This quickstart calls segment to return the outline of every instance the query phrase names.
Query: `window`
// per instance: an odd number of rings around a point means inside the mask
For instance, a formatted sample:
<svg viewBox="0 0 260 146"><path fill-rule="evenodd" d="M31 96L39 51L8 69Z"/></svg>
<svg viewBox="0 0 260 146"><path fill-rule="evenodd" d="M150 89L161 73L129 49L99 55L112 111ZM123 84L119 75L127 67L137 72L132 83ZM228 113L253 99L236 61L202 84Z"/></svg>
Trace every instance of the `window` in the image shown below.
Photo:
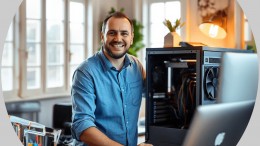
<svg viewBox="0 0 260 146"><path fill-rule="evenodd" d="M46 88L54 88L63 87L65 84L64 80L65 80L64 76L65 68L64 64L65 52L64 27L65 22L64 15L64 1L62 0L46 0L46 79L47 83L46 84Z"/></svg>
<svg viewBox="0 0 260 146"><path fill-rule="evenodd" d="M148 47L163 47L164 39L164 37L168 32L167 28L163 25L163 21L168 18L171 22L175 22L175 20L180 18L181 16L181 2L178 0L147 0L149 1L148 6L148 39ZM180 30L177 30L177 34L178 32L181 36L180 31Z"/></svg>
<svg viewBox="0 0 260 146"><path fill-rule="evenodd" d="M19 58L18 54L19 42L18 33L16 32L19 32L18 27L18 18L16 15L13 19L12 23L10 24L6 38L4 45L2 57L1 72L2 89L4 97L14 97L18 94L19 82L18 80L19 76L19 66L16 64L19 64Z"/></svg>
<svg viewBox="0 0 260 146"><path fill-rule="evenodd" d="M34 98L51 96L69 94L71 85L72 75L77 66L87 57L86 48L86 25L85 21L86 7L86 0L24 0L20 8L18 16L20 25L19 26L20 31L15 29L14 24L10 26L3 53L1 73L2 82L5 98L9 99L13 96L27 98ZM19 44L16 48L20 48L15 50L16 43L15 37L19 39ZM12 92L12 95L6 94L8 92Z"/></svg>
<svg viewBox="0 0 260 146"><path fill-rule="evenodd" d="M248 42L252 40L252 33L248 23L248 21L245 15L244 16L244 21L245 19L244 24L244 38L245 42Z"/></svg>
<svg viewBox="0 0 260 146"><path fill-rule="evenodd" d="M27 59L26 80L26 87L28 90L33 89L37 89L41 88L41 69L42 65L41 58L42 57L41 53L42 49L41 42L42 42L41 37L42 32L41 31L41 23L42 19L41 12L41 1L39 0L26 0L26 48L27 56L26 54Z"/></svg>
<svg viewBox="0 0 260 146"><path fill-rule="evenodd" d="M245 49L250 50L254 50L252 51L257 52L255 41L251 30L250 26L248 22L248 20L244 14L244 29L243 27L244 31L244 39Z"/></svg>
<svg viewBox="0 0 260 146"><path fill-rule="evenodd" d="M249 42L252 41L252 34L251 29L249 25L248 20L244 14L244 40L245 42Z"/></svg>
<svg viewBox="0 0 260 146"><path fill-rule="evenodd" d="M9 92L14 90L14 50L15 46L14 42L14 27L13 22L10 26L8 31L6 40L4 46L2 57L1 77L2 85L2 90L7 92L7 91Z"/></svg>
<svg viewBox="0 0 260 146"><path fill-rule="evenodd" d="M84 4L84 3L73 0L71 0L70 3L70 15L69 13L70 22L69 20L70 26L70 50L70 56L69 76L70 86L72 83L72 77L73 73L78 65L84 60L85 56L84 57L85 51L85 34L84 30L85 26Z"/></svg>

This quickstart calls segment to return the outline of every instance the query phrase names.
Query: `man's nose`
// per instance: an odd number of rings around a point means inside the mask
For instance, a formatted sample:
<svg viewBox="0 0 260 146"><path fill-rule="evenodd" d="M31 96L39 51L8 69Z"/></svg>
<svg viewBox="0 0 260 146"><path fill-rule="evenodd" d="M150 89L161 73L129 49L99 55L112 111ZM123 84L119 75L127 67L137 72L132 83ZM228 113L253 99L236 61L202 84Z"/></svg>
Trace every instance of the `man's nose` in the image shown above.
<svg viewBox="0 0 260 146"><path fill-rule="evenodd" d="M122 35L121 37L120 33L117 33L114 38L114 41L121 41L122 39Z"/></svg>

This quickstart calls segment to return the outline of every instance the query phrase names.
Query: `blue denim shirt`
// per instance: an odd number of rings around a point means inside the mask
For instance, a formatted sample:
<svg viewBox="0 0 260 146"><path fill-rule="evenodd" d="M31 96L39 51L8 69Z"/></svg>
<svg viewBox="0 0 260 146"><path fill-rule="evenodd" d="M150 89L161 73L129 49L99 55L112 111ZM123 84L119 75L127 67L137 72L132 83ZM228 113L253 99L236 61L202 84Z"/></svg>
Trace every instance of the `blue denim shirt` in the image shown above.
<svg viewBox="0 0 260 146"><path fill-rule="evenodd" d="M144 84L145 74L144 70L140 62L134 57L126 54L123 68L119 71L115 68L105 56L101 50L92 57L83 62L75 71L73 77L73 81L71 93L73 106L72 125L72 134L76 141L76 145L87 145L79 142L79 137L84 130L90 127L96 127L111 139L127 146L137 146L137 125L141 101L142 89Z"/></svg>

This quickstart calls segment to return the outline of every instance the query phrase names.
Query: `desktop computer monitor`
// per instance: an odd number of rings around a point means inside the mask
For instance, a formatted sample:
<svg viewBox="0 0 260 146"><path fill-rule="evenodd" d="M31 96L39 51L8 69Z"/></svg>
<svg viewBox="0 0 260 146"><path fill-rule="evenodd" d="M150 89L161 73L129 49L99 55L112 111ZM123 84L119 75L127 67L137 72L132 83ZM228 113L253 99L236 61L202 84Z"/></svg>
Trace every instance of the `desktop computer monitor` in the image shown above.
<svg viewBox="0 0 260 146"><path fill-rule="evenodd" d="M233 146L237 145L247 126L251 116L254 106L254 100L249 100L245 101L241 101L224 103L215 104L200 106L197 109L189 130L185 138L184 142L182 146Z"/></svg>
<svg viewBox="0 0 260 146"><path fill-rule="evenodd" d="M72 107L71 103L58 103L53 106L53 128L57 129L61 129L63 130L63 134L67 135L71 135L70 128L71 123L72 119L71 120L72 114Z"/></svg>
<svg viewBox="0 0 260 146"><path fill-rule="evenodd" d="M217 95L217 102L220 103L231 102L247 100L255 100L257 94L258 84L258 61L257 54L255 53L235 53L227 52L223 54L222 59L220 71L219 84L218 88L219 91Z"/></svg>

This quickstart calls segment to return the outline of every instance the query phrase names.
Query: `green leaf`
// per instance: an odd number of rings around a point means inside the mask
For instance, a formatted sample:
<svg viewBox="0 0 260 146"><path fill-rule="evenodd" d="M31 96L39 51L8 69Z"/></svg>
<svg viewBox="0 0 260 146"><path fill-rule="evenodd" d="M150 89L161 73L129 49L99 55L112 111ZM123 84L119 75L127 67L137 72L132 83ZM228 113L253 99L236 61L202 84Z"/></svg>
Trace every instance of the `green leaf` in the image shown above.
<svg viewBox="0 0 260 146"><path fill-rule="evenodd" d="M180 19L176 19L174 23L174 25L172 25L172 23L168 20L166 18L164 22L163 20L163 24L168 28L170 32L176 32L177 29L179 29L184 26L185 23L183 23L185 22L181 23L181 17Z"/></svg>

